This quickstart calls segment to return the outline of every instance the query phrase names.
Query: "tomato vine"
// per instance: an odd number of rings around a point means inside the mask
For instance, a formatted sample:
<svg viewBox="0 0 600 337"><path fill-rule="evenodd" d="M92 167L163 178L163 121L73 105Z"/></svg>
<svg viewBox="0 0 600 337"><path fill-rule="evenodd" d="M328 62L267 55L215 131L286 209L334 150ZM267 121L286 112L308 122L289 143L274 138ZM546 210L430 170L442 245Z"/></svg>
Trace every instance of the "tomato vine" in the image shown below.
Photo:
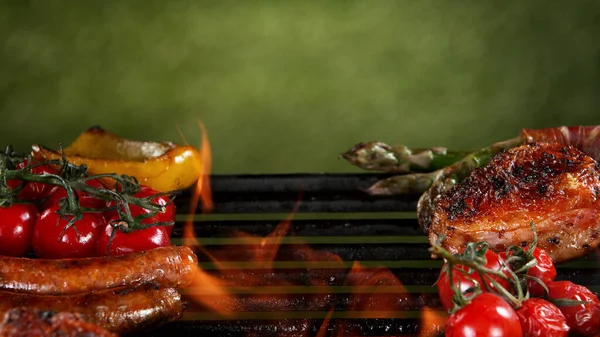
<svg viewBox="0 0 600 337"><path fill-rule="evenodd" d="M20 193L30 184L43 184L64 189L66 196L60 200L60 207L55 211L60 218L66 220L66 224L63 229L63 234L70 227L75 227L77 221L82 220L85 212L104 212L111 211L118 215L111 218L110 225L125 233L130 233L137 230L143 230L156 226L167 227L175 225L173 221L163 222L150 222L146 220L166 211L176 195L176 191L149 194L140 192L143 187L134 176L114 174L103 174L89 175L85 165L76 165L68 161L61 147L62 159L55 160L34 161L31 155L26 156L13 150L9 145L4 152L0 154L0 207L9 207L14 203L22 202ZM111 206L101 209L92 209L80 206L79 194L84 194L104 201ZM105 188L96 184L89 184L93 180L111 181L115 188ZM53 172L45 171L38 173L40 167L52 167L57 169ZM168 203L154 201L166 196L170 199ZM117 232L113 230L109 243L113 240ZM138 210L132 213L132 208ZM140 213L139 208L145 211ZM16 180L17 185L13 186Z"/></svg>

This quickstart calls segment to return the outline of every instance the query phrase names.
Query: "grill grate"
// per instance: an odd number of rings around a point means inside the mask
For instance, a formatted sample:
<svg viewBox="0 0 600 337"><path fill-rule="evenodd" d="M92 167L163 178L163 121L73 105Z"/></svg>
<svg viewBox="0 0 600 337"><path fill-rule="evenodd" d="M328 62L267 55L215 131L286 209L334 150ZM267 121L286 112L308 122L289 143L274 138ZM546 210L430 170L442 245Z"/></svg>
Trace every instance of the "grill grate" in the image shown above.
<svg viewBox="0 0 600 337"><path fill-rule="evenodd" d="M221 252L221 267L228 271L218 275L222 282L231 285L242 279L255 278L274 283L269 286L259 286L239 292L227 305L236 312L236 319L226 319L192 302L182 320L145 335L156 336L178 335L183 336L217 335L222 336L310 336L315 334L331 308L335 308L328 326L329 331L344 330L354 335L377 336L389 334L417 336L423 308L441 309L435 288L431 286L436 280L442 262L429 260L427 240L418 226L415 213L418 196L390 197L372 197L361 191L385 175L367 174L303 174L299 175L260 175L212 176L211 181L215 210L209 215L196 215L194 226L199 241L211 252ZM267 270L261 261L249 261L256 239L241 239L233 235L237 230L263 238L291 213L302 193L301 203L272 265L272 270ZM558 279L568 279L597 291L600 285L599 263L595 255L560 266ZM385 267L403 284L363 288L359 297L345 283L353 261L358 261L364 269L353 275L358 278L367 277L380 267ZM188 211L189 192L177 197L178 221L173 234L173 244L182 244L181 227ZM379 301L392 301L394 310L393 316L383 315L375 310ZM206 270L215 270L216 266L203 254L199 253L199 265ZM307 258L303 243L308 244L314 256ZM207 297L216 304L223 299ZM344 262L332 258L332 253L340 257ZM286 280L281 285L274 280ZM358 306L365 311L354 311Z"/></svg>

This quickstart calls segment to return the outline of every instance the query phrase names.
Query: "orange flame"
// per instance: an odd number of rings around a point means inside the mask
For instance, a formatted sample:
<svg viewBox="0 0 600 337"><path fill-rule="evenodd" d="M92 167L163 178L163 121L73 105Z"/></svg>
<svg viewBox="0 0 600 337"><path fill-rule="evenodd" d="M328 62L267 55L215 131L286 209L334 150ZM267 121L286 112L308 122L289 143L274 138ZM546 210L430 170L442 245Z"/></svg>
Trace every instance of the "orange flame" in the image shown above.
<svg viewBox="0 0 600 337"><path fill-rule="evenodd" d="M402 310L401 305L409 299L409 293L406 289L390 270L384 267L376 268L365 268L360 263L355 261L346 279L346 284L353 286L354 290L354 300L350 309L348 310L365 312L365 317L370 316L374 318L394 318L398 317L398 312Z"/></svg>
<svg viewBox="0 0 600 337"><path fill-rule="evenodd" d="M183 229L183 233L184 245L189 246L199 246L199 242L195 238L193 227L194 218L199 202L202 202L203 212L207 213L212 211L214 207L210 185L210 177L212 165L212 156L211 149L206 130L203 124L199 121L197 121L198 125L201 130L202 135L202 139L200 147L200 152L201 162L199 163L200 169L200 173L190 203L190 209L187 220Z"/></svg>
<svg viewBox="0 0 600 337"><path fill-rule="evenodd" d="M331 308L328 312L321 325L315 337L327 337L327 328L331 319L332 315L334 311L334 308Z"/></svg>
<svg viewBox="0 0 600 337"><path fill-rule="evenodd" d="M199 202L202 202L203 212L209 212L213 210L214 206L212 200L212 196L209 179L211 170L212 156L207 134L204 125L198 120L198 125L202 132L202 142L200 147L201 161L199 164L201 168L200 173L190 204L190 210L188 218L183 227L183 234L184 246L201 247L197 239L193 228L194 218ZM196 268L194 281L190 287L191 291L189 294L194 300L210 308L219 313L227 315L228 311L227 308L231 307L230 301L213 302L204 300L206 298L217 295L227 299L231 299L231 295L221 286L220 281L200 268ZM196 288L201 290L201 293L195 292Z"/></svg>
<svg viewBox="0 0 600 337"><path fill-rule="evenodd" d="M447 319L447 314L442 311L437 311L427 307L423 309L422 315L421 322L422 329L419 334L419 337L430 337L439 336L443 329L445 323Z"/></svg>
<svg viewBox="0 0 600 337"><path fill-rule="evenodd" d="M194 231L194 220L198 204L202 203L202 213L213 211L214 207L210 185L211 159L211 149L203 123L197 122L203 134L200 148L202 173L197 181L190 205L190 212L183 229L184 244L193 248L212 262L214 270L207 271L198 266L193 284L184 292L201 319L217 319L214 315L234 319L244 319L258 313L263 321L278 321L278 336L304 336L309 334L309 327L304 331L297 325L310 326L312 319L318 319L316 314L328 311L317 331L317 337L336 336L359 336L361 331L352 331L343 321L347 318L402 318L405 304L409 299L409 292L388 268L365 266L355 260L349 271L341 257L326 250L318 250L299 240L292 240L284 244L284 240L288 234L294 216L300 206L301 196L289 216L280 222L272 232L263 238L236 230L229 238L233 243L210 249L202 245ZM422 315L423 328L419 337L433 336L445 319L436 311L428 309ZM303 312L316 313L314 318L302 317ZM342 325L329 326L334 319ZM347 294L339 295L341 287ZM284 323L281 318L292 318ZM332 290L337 287L337 293Z"/></svg>

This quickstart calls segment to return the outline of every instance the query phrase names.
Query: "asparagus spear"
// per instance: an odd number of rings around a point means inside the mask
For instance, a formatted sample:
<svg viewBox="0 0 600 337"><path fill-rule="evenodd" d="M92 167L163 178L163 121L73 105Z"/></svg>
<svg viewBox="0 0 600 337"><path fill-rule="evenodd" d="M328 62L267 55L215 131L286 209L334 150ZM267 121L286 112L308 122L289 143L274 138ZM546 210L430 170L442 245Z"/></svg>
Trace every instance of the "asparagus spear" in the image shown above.
<svg viewBox="0 0 600 337"><path fill-rule="evenodd" d="M340 156L352 164L366 170L371 170L402 174L413 173L433 172L450 165L462 159L470 153L470 151L449 151L444 147L437 147L425 149L412 149L403 145L399 145L391 146L385 143L377 141L359 143L344 153ZM419 175L418 177L429 179Z"/></svg>
<svg viewBox="0 0 600 337"><path fill-rule="evenodd" d="M506 149L514 147L524 143L525 139L517 137L501 142L494 143L490 146L471 153L465 156L452 164L432 172L424 173L415 173L395 176L378 181L367 190L368 193L374 195L389 195L413 193L422 193L426 191L433 185L439 183L441 188L440 192L447 190L466 177L475 169L487 165L494 155Z"/></svg>

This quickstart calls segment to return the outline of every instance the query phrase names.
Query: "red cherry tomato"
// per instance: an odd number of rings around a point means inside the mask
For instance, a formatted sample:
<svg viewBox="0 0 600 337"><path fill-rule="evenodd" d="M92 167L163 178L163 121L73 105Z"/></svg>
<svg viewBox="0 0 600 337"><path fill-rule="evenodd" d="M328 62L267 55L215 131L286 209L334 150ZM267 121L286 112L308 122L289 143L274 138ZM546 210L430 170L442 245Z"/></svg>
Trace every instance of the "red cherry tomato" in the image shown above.
<svg viewBox="0 0 600 337"><path fill-rule="evenodd" d="M171 245L170 240L165 228L161 226L156 226L130 232L126 233L119 228L108 224L104 228L98 241L97 248L97 256L107 256L122 255ZM111 243L110 238L114 230L117 230Z"/></svg>
<svg viewBox="0 0 600 337"><path fill-rule="evenodd" d="M38 182L27 182L17 196L22 200L36 202L46 198L53 188L54 185L40 183ZM38 166L31 169L31 173L40 175L45 174L57 174L58 172L50 166L44 165ZM19 188L23 182L18 180L7 180L7 186L11 189ZM22 169L28 166L28 161L26 158L24 161L16 165L16 169Z"/></svg>
<svg viewBox="0 0 600 337"><path fill-rule="evenodd" d="M501 337L505 336L516 337L522 337L523 335L521 326L517 314L510 304L501 297L495 294L488 292L484 292L474 297L471 302L451 315L445 323L445 337L457 337L488 336Z"/></svg>
<svg viewBox="0 0 600 337"><path fill-rule="evenodd" d="M538 263L527 270L527 275L535 277L539 279L547 286L556 278L557 272L552 259L548 253L544 250L536 247L532 254ZM539 282L527 278L527 286L531 296L538 297L545 297L545 290ZM506 261L506 252L502 252L498 254ZM527 247L523 250L528 251L529 247Z"/></svg>
<svg viewBox="0 0 600 337"><path fill-rule="evenodd" d="M556 305L550 302L540 298L530 298L523 302L521 307L516 311L519 318L523 332L523 337L568 337L570 329L565 317Z"/></svg>
<svg viewBox="0 0 600 337"><path fill-rule="evenodd" d="M556 278L557 272L552 259L546 251L542 249L537 248L533 250L533 255L537 261L537 265L534 266L527 270L527 275L535 277L541 280L547 287ZM538 297L545 297L545 290L538 282L527 279L527 285L531 295Z"/></svg>
<svg viewBox="0 0 600 337"><path fill-rule="evenodd" d="M33 235L33 249L38 257L55 259L92 257L96 255L96 248L100 230L106 226L106 222L103 216L98 213L84 213L82 219L75 222L75 225L68 228L63 232L68 223L66 219L60 218L56 211L60 208L57 204L42 212L35 225Z"/></svg>
<svg viewBox="0 0 600 337"><path fill-rule="evenodd" d="M175 221L175 214L176 212L174 203L170 200L168 196L164 195L152 199L153 202L165 207L165 212L159 212L155 215L147 218L141 221L142 224L151 224L160 222L171 223ZM146 186L141 186L140 191L133 195L138 198L144 198L152 196L160 192L158 192ZM146 209L135 205L130 205L130 210L133 217L152 213L152 211ZM118 219L118 211L114 210L106 212L106 218ZM173 230L173 225L164 227L167 233L170 236ZM114 201L111 205L114 205Z"/></svg>
<svg viewBox="0 0 600 337"><path fill-rule="evenodd" d="M471 274L467 275L457 270L460 269L468 272L469 268L462 265L454 265L452 273L453 281L455 287L460 289L463 294L470 288L474 287L474 283L471 279L475 280L480 285L482 290L487 291L478 273L474 272ZM454 307L453 298L454 294L447 276L446 269L446 264L444 264L437 283L438 293L442 304L447 311ZM485 267L494 270L501 270L503 264L503 260L499 255L489 249L485 255L487 261ZM499 277L492 276L498 283L508 290L510 285L508 281ZM494 288L488 278L491 276L486 276L486 283Z"/></svg>
<svg viewBox="0 0 600 337"><path fill-rule="evenodd" d="M31 243L34 226L38 215L37 208L32 204L13 204L8 207L0 207L0 255L8 256L21 257L31 250Z"/></svg>
<svg viewBox="0 0 600 337"><path fill-rule="evenodd" d="M578 285L568 281L557 281L548 285L550 299L556 300L561 299L590 302L586 304L568 305L559 305L559 308L565 317L568 325L573 331L584 336L593 336L595 337L600 335L600 301L597 296L584 286Z"/></svg>
<svg viewBox="0 0 600 337"><path fill-rule="evenodd" d="M104 200L96 198L84 192L79 192L75 191L79 197L80 206L82 207L94 209L103 209L108 207L108 202ZM42 209L50 208L53 205L59 204L60 200L68 197L65 189L59 186L55 186L47 200L43 202ZM92 187L100 189L106 188L104 184L98 179L91 180L87 180L86 184Z"/></svg>

